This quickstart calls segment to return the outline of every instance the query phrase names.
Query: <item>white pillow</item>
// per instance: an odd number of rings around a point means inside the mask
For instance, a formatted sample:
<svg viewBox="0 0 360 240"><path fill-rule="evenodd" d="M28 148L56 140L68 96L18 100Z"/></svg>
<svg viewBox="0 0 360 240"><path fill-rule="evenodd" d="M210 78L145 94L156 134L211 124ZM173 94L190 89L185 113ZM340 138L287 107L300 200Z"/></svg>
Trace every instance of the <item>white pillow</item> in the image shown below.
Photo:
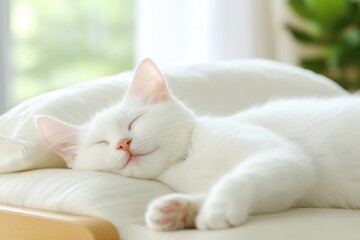
<svg viewBox="0 0 360 240"><path fill-rule="evenodd" d="M200 114L229 114L240 110L253 104L257 104L276 97L315 96L331 96L349 94L330 80L312 72L288 65L266 60L252 60L238 60L164 70L164 74L168 81L169 87L176 97L181 100L188 106ZM21 103L0 117L0 173L11 172L40 168L57 167L65 167L64 161L52 152L43 141L35 126L34 117L38 115L49 115L73 124L81 124L88 120L96 111L120 101L132 77L132 72L126 72L121 74L96 80L79 85L44 94Z"/></svg>
<svg viewBox="0 0 360 240"><path fill-rule="evenodd" d="M107 220L111 222L117 227L130 224L144 224L144 214L149 201L162 195L173 193L171 189L163 184L156 181L149 181L131 178L123 177L116 174L101 172L80 171L65 169L42 169L40 170L29 171L18 173L0 174L0 203L15 206L39 209L57 212L88 216L99 217Z"/></svg>

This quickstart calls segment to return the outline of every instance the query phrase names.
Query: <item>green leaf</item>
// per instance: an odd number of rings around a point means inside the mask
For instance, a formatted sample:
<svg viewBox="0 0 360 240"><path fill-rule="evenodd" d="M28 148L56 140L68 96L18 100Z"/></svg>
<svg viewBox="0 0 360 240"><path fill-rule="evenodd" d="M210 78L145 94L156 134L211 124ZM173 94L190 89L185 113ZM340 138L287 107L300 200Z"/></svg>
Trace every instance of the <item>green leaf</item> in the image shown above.
<svg viewBox="0 0 360 240"><path fill-rule="evenodd" d="M322 37L323 33L324 34L323 30L324 30L319 22L312 20L306 20L305 23L305 27L306 29L309 33L311 35L318 38Z"/></svg>
<svg viewBox="0 0 360 240"><path fill-rule="evenodd" d="M303 67L307 69L311 70L318 73L322 73L326 72L327 67L327 63L326 59L322 57L317 57L319 58L307 58L301 59L300 63L302 67Z"/></svg>
<svg viewBox="0 0 360 240"><path fill-rule="evenodd" d="M338 69L343 65L342 56L341 58L342 51L340 46L338 45L336 45L325 49L325 54L328 61L328 68L331 69Z"/></svg>
<svg viewBox="0 0 360 240"><path fill-rule="evenodd" d="M344 34L343 38L344 42L351 47L355 47L360 46L360 30L358 29L348 29L348 30L344 32Z"/></svg>
<svg viewBox="0 0 360 240"><path fill-rule="evenodd" d="M292 7L293 11L299 15L300 16L304 18L306 18L311 17L311 13L306 8L303 0L289 0L288 2L291 7Z"/></svg>
<svg viewBox="0 0 360 240"><path fill-rule="evenodd" d="M346 16L349 10L349 2L346 0L304 0L304 4L306 8L312 15L312 16L323 24L329 27Z"/></svg>
<svg viewBox="0 0 360 240"><path fill-rule="evenodd" d="M303 31L297 28L290 25L286 25L286 27L290 33L294 36L294 38L300 42L304 43L313 44L320 43L320 40L312 36L306 32Z"/></svg>

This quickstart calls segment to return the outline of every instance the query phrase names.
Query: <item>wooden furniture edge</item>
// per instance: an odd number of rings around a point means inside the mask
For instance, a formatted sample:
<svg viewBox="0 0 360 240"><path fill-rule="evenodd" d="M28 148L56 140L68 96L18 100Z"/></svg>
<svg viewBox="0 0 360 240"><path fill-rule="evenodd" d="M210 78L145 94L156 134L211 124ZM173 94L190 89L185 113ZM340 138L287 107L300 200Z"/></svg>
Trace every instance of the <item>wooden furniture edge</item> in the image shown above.
<svg viewBox="0 0 360 240"><path fill-rule="evenodd" d="M109 222L100 218L80 216L33 209L0 204L0 239L13 240L73 240L118 240L120 239L116 228Z"/></svg>

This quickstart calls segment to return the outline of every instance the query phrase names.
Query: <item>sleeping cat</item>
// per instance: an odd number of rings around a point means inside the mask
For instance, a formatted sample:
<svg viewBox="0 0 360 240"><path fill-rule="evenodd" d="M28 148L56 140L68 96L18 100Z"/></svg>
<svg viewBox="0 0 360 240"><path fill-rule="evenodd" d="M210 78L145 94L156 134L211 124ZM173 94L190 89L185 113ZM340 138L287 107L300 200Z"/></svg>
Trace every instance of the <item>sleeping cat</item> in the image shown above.
<svg viewBox="0 0 360 240"><path fill-rule="evenodd" d="M276 212L292 207L306 206L360 209L360 99L356 97L343 97L327 99L300 99L272 101L228 117L199 117L169 93L165 79L151 60L147 59L139 64L132 82L122 102L99 113L84 126L74 126L46 116L39 116L36 121L39 129L45 141L53 150L64 158L70 168L76 169L114 172L125 176L146 179L156 179L173 188L177 193L155 199L149 206L145 217L148 227L158 230L175 230L195 227L199 229L222 229L242 225L249 215Z"/></svg>

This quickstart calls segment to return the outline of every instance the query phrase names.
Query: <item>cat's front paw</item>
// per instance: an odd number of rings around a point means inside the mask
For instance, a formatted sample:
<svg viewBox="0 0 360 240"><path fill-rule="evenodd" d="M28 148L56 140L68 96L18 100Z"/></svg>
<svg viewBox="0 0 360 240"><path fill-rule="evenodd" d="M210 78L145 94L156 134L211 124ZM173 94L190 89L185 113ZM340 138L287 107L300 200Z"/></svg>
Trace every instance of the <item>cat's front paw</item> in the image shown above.
<svg viewBox="0 0 360 240"><path fill-rule="evenodd" d="M196 218L196 228L203 230L224 229L233 227L238 226L245 222L248 216L248 209L246 206L242 206L240 202L236 202L232 200L220 197L208 199L203 206L200 211Z"/></svg>
<svg viewBox="0 0 360 240"><path fill-rule="evenodd" d="M154 200L154 201L149 204L148 209L145 215L145 219L147 224L151 229L158 230L176 230L183 229L187 227L193 227L194 223L195 214L191 207L190 203L186 195L180 194L171 194Z"/></svg>

